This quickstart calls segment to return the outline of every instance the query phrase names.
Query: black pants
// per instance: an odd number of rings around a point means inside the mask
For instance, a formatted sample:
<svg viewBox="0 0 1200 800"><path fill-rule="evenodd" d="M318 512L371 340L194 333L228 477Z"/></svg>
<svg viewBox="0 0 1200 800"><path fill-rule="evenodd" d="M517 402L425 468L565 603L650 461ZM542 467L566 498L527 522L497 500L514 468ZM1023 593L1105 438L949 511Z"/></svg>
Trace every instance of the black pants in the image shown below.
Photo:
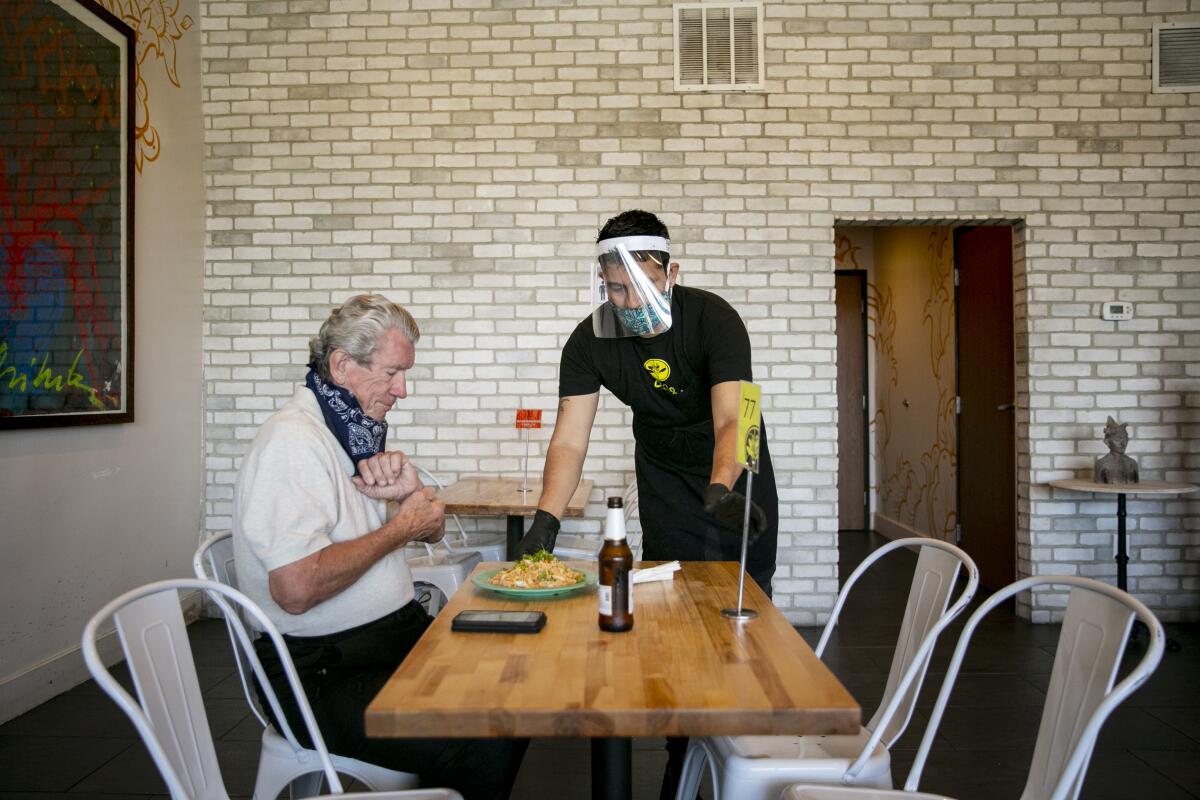
<svg viewBox="0 0 1200 800"><path fill-rule="evenodd" d="M529 739L367 739L364 727L364 711L433 620L418 603L414 602L374 622L333 634L314 637L283 636L329 752L392 769L419 774L422 786L454 788L468 800L502 800L509 796ZM262 636L256 643L257 652L295 737L305 746L312 746L271 639ZM272 718L268 703L261 704Z"/></svg>

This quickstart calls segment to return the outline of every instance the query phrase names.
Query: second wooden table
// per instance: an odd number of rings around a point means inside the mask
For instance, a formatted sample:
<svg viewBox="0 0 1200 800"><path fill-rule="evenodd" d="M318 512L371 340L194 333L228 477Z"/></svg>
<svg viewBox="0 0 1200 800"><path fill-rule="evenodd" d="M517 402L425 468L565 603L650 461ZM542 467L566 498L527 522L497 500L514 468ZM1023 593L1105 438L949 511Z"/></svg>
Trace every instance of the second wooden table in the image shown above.
<svg viewBox="0 0 1200 800"><path fill-rule="evenodd" d="M527 492L522 492L522 478L492 477L466 477L440 491L439 496L446 505L446 513L467 516L507 516L506 556L511 559L515 558L515 548L524 534L524 517L535 515L542 488L542 481L529 481ZM564 513L563 517L582 517L593 485L591 480L582 480L572 496Z"/></svg>

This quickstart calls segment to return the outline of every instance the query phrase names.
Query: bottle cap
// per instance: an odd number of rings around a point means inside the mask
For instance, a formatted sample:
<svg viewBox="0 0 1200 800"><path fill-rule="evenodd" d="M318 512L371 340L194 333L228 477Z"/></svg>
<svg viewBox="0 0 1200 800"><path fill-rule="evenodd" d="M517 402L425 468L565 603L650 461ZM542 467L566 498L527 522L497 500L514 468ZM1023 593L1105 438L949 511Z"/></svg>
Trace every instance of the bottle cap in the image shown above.
<svg viewBox="0 0 1200 800"><path fill-rule="evenodd" d="M613 496L607 498L607 508L623 508L623 498L619 496Z"/></svg>

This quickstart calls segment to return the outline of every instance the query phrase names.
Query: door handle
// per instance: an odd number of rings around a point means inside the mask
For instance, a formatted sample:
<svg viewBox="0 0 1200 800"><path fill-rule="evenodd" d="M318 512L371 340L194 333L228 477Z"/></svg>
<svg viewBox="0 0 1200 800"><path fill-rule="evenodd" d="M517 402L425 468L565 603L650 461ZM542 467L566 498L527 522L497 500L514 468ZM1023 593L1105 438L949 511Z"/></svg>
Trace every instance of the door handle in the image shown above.
<svg viewBox="0 0 1200 800"><path fill-rule="evenodd" d="M1014 411L1016 407L1015 404L1001 404L996 407L996 411Z"/></svg>

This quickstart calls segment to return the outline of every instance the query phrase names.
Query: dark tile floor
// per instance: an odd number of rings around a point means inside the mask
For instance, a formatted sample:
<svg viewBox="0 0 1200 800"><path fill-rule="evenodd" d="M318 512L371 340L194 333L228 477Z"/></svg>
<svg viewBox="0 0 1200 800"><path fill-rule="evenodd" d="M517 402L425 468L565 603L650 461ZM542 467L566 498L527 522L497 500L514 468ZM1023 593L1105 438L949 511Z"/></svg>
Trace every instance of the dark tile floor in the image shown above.
<svg viewBox="0 0 1200 800"><path fill-rule="evenodd" d="M1029 625L1000 608L976 635L920 787L968 800L1013 799L1021 795L1057 639L1057 627ZM164 786L129 722L93 682L87 682L0 727L0 800L51 800L55 798L125 800L163 797ZM1167 630L1183 645L1183 652L1168 653L1155 676L1109 719L1096 748L1082 795L1089 800L1200 798L1200 625L1170 625ZM907 594L913 558L896 553L864 579L847 606L825 659L870 715L881 694L899 621L898 613ZM222 624L203 620L189 628L226 783L234 797L247 797L253 784L257 755L258 725L245 706ZM589 747L585 740L538 739L532 743L518 779L513 800L586 796L587 790L563 794L562 784L588 787ZM953 631L940 646L910 729L893 750L894 776L904 782L957 632ZM656 799L665 757L660 739L634 743L634 797L638 800ZM874 534L843 532L841 574L846 576L868 551L885 541ZM803 636L815 645L820 629L801 628ZM1130 660L1142 654L1136 643L1127 652Z"/></svg>

